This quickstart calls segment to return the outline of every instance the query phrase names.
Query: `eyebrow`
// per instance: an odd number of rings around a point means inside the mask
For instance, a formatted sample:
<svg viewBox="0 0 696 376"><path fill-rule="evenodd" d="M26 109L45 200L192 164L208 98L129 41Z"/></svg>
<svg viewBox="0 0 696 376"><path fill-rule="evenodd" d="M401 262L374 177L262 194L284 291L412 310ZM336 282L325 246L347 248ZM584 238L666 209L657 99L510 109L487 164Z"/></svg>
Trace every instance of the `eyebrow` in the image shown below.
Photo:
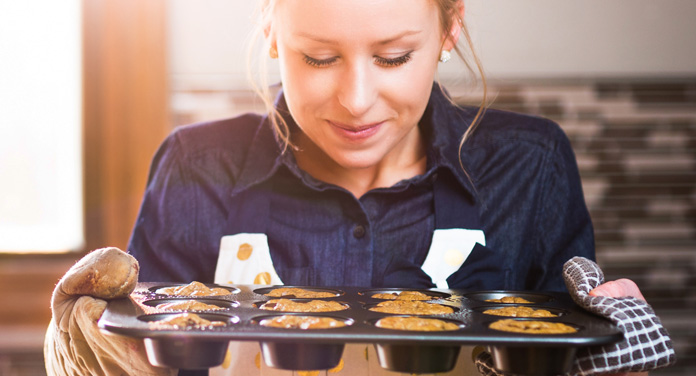
<svg viewBox="0 0 696 376"><path fill-rule="evenodd" d="M374 43L376 45L385 45L403 38L408 36L415 35L421 33L421 30L405 30L405 31ZM303 32L297 32L297 36L312 40L320 43L329 44L335 44L335 40L328 39L320 36L307 33Z"/></svg>

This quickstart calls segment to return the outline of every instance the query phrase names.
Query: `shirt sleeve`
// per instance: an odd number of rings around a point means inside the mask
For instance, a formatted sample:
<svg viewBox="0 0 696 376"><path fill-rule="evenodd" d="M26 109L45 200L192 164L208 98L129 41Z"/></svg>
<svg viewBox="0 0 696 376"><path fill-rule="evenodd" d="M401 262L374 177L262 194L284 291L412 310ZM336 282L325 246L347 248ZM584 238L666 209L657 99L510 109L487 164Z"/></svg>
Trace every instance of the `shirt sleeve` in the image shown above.
<svg viewBox="0 0 696 376"><path fill-rule="evenodd" d="M580 256L595 260L594 234L591 219L585 202L577 163L569 140L560 128L554 124L557 135L555 146L548 155L540 194L542 198L535 217L537 232L535 259L529 271L527 288L534 290L566 291L562 276L563 263L575 256Z"/></svg>
<svg viewBox="0 0 696 376"><path fill-rule="evenodd" d="M162 144L154 157L140 211L127 249L140 263L140 281L147 282L159 281L180 282L188 282L192 280L198 280L202 282L211 282L213 274L206 256L211 250L197 238L197 229L201 224L200 213L209 203L205 201L201 186L193 174L193 166L187 160L180 141L175 131Z"/></svg>

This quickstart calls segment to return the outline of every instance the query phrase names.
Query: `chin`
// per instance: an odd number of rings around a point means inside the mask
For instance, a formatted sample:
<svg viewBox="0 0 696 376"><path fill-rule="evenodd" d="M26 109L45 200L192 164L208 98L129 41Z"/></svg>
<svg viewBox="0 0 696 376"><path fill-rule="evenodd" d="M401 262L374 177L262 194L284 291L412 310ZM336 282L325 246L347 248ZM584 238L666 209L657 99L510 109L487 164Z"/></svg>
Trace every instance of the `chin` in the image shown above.
<svg viewBox="0 0 696 376"><path fill-rule="evenodd" d="M381 158L377 157L373 155L363 155L362 153L355 155L344 155L336 156L332 157L335 163L342 167L346 169L350 169L354 170L365 169L376 166L381 162Z"/></svg>

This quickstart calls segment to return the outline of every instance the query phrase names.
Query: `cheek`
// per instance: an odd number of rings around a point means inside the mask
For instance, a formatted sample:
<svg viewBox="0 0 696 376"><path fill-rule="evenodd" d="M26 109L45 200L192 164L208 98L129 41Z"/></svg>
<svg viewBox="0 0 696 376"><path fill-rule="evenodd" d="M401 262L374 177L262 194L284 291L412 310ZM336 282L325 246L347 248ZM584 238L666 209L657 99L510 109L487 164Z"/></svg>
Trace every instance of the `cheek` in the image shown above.
<svg viewBox="0 0 696 376"><path fill-rule="evenodd" d="M298 123L302 123L309 116L317 110L330 95L326 79L298 64L292 64L286 63L281 65L281 76L285 98L292 115Z"/></svg>
<svg viewBox="0 0 696 376"><path fill-rule="evenodd" d="M400 74L390 77L390 83L385 87L388 87L389 97L393 99L394 103L399 103L402 110L415 111L414 116L420 116L427 105L435 76L435 71L436 65L425 63L414 65Z"/></svg>

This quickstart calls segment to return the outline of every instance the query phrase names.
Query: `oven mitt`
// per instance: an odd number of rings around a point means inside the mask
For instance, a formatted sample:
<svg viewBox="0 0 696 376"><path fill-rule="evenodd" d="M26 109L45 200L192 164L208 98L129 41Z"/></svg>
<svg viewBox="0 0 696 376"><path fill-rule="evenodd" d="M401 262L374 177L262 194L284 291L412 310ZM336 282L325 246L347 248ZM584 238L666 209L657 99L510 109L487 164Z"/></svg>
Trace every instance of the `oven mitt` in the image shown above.
<svg viewBox="0 0 696 376"><path fill-rule="evenodd" d="M45 337L44 354L47 375L143 375L147 376L176 374L176 370L154 367L148 362L142 340L109 334L102 333L96 324L107 306L106 300L127 297L135 288L138 278L139 265L133 257L116 248L102 248L89 253L71 267L58 283L54 290L51 303L52 317Z"/></svg>
<svg viewBox="0 0 696 376"><path fill-rule="evenodd" d="M646 301L633 297L614 298L599 296L590 296L589 292L604 282L603 272L595 262L582 257L575 257L564 263L563 274L566 285L574 301L589 312L608 318L624 333L624 341L601 347L579 349L573 372L582 375L611 372L634 372L647 371L672 365L677 361L670 337L651 307Z"/></svg>
<svg viewBox="0 0 696 376"><path fill-rule="evenodd" d="M589 375L611 373L647 371L672 365L677 361L669 335L650 305L643 300L632 297L614 298L588 295L590 291L604 282L604 275L598 265L591 260L581 257L575 257L564 263L563 276L570 295L577 304L590 312L608 318L624 333L624 340L611 345L579 348L570 375ZM480 373L487 376L503 375L493 368L491 355L485 351L480 351L474 354L475 363Z"/></svg>

